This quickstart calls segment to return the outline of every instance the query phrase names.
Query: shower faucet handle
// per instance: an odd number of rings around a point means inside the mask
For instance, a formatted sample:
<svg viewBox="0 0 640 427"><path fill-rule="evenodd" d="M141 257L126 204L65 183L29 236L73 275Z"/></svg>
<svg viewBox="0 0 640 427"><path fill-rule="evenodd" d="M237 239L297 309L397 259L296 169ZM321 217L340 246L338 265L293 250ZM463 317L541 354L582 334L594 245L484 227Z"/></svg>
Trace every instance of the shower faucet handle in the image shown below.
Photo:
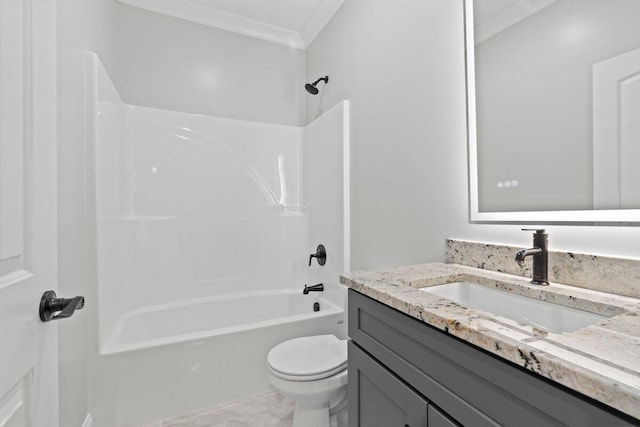
<svg viewBox="0 0 640 427"><path fill-rule="evenodd" d="M310 254L309 259L309 264L307 265L311 266L312 260L314 258L316 258L320 266L324 266L326 262L326 250L324 246L325 245L319 244L316 249L316 253L312 254Z"/></svg>

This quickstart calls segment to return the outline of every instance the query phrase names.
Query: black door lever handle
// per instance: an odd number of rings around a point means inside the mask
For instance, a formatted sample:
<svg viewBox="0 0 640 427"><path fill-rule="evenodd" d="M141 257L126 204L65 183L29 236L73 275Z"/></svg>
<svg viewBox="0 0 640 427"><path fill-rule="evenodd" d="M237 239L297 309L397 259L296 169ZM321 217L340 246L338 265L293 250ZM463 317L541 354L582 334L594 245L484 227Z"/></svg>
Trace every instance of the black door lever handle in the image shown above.
<svg viewBox="0 0 640 427"><path fill-rule="evenodd" d="M84 296L78 296L69 299L57 298L56 292L51 290L46 292L41 296L39 311L40 319L44 322L71 317L75 311L84 307Z"/></svg>

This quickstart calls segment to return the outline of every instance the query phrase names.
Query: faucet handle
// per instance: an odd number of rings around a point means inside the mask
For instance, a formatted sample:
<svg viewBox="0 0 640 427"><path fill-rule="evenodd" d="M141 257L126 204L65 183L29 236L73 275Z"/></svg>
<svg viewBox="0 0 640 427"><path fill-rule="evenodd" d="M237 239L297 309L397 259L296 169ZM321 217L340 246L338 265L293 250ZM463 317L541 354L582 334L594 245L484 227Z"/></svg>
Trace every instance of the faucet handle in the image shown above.
<svg viewBox="0 0 640 427"><path fill-rule="evenodd" d="M546 234L546 230L544 229L521 229L521 231L533 231L537 233L535 234Z"/></svg>
<svg viewBox="0 0 640 427"><path fill-rule="evenodd" d="M310 254L309 259L309 264L307 265L311 266L312 260L314 258L316 258L320 266L324 266L326 262L326 258L327 256L325 247L321 244L319 244L316 249L316 253L312 254Z"/></svg>

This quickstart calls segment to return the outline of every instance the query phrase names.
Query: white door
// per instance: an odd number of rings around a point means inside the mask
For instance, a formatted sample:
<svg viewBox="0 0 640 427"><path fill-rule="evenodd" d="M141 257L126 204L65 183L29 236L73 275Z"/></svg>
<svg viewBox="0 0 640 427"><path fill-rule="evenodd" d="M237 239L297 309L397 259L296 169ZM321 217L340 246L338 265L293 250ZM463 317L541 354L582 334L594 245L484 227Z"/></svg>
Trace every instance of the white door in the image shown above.
<svg viewBox="0 0 640 427"><path fill-rule="evenodd" d="M0 427L37 426L57 427L58 423L57 348L57 322L42 323L39 319L38 306L43 291L56 288L56 151L55 0L0 0Z"/></svg>
<svg viewBox="0 0 640 427"><path fill-rule="evenodd" d="M640 209L640 159L640 60L638 60L634 71L619 83L620 101L620 182L621 208Z"/></svg>
<svg viewBox="0 0 640 427"><path fill-rule="evenodd" d="M640 53L640 49L636 49L593 65L593 95L594 167L594 204L596 209L640 209L640 203L640 126Z"/></svg>

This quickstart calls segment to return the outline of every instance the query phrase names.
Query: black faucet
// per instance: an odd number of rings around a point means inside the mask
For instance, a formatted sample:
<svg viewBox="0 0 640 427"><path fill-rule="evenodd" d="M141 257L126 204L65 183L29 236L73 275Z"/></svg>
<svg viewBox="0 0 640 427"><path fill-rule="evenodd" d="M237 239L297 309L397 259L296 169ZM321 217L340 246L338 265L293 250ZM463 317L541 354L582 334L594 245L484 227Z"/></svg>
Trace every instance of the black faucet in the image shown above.
<svg viewBox="0 0 640 427"><path fill-rule="evenodd" d="M303 292L303 294L307 295L310 292L319 292L324 291L324 287L322 283L307 287L306 283Z"/></svg>
<svg viewBox="0 0 640 427"><path fill-rule="evenodd" d="M544 229L521 229L524 231L536 231L533 235L533 248L525 249L518 251L514 259L522 266L527 256L533 256L533 277L531 283L538 285L548 285L548 235Z"/></svg>

